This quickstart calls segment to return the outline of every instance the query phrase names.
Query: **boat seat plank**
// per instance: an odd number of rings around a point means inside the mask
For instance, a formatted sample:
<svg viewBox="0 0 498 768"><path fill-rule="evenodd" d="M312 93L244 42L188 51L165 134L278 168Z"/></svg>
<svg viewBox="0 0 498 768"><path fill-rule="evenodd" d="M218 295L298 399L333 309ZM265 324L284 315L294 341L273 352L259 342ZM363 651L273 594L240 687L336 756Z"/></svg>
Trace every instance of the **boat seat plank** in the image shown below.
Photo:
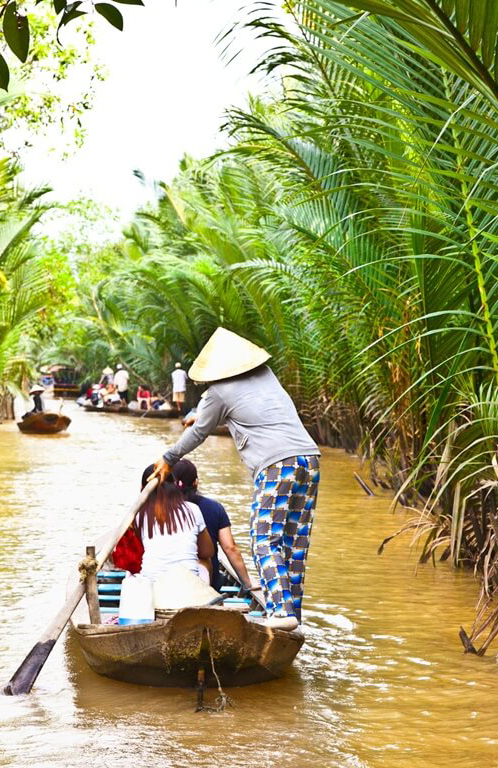
<svg viewBox="0 0 498 768"><path fill-rule="evenodd" d="M252 602L252 598L232 597L233 598L228 598L224 600L224 604L235 604L237 603L250 605Z"/></svg>
<svg viewBox="0 0 498 768"><path fill-rule="evenodd" d="M118 578L123 579L126 575L125 571L112 570L107 571L98 571L97 576L99 578L104 578L108 579L111 578L115 579Z"/></svg>

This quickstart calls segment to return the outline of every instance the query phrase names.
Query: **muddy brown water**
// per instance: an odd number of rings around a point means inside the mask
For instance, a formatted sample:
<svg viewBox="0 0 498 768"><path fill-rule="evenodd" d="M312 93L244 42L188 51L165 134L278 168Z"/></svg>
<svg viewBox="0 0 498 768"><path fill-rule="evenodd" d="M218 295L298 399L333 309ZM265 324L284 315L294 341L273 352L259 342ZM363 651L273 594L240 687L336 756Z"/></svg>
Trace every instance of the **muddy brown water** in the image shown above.
<svg viewBox="0 0 498 768"><path fill-rule="evenodd" d="M471 574L453 571L449 565L419 567L406 539L398 539L378 558L377 544L405 519L389 510L390 494L367 498L353 478L359 460L338 450L324 449L318 508L309 559L305 609L306 644L285 679L230 691L236 708L220 714L195 713L193 691L134 686L99 677L88 669L70 631L57 644L30 697L0 697L0 766L41 768L79 768L94 763L108 766L256 768L275 766L302 768L445 768L450 765L498 767L498 670L493 654L482 659L463 655L457 634L460 623L470 626L478 587ZM180 424L81 412L70 403L65 409L74 420L67 435L44 437L22 435L12 423L0 426L0 520L2 555L0 561L0 682L5 683L63 601L68 570L101 532L117 521L137 494L141 471L180 431ZM252 483L229 438L211 438L195 452L203 491L226 504L240 548L248 552L247 522Z"/></svg>

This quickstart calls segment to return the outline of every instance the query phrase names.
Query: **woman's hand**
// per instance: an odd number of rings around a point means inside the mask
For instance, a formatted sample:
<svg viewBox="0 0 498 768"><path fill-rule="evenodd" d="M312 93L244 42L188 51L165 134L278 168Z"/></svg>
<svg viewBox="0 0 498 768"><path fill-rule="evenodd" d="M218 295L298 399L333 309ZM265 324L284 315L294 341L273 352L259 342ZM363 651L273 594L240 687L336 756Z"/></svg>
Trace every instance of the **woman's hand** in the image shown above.
<svg viewBox="0 0 498 768"><path fill-rule="evenodd" d="M171 468L169 464L162 457L154 463L154 470L152 474L147 478L147 482L151 481L153 478L158 477L160 483L163 483L167 475L171 473Z"/></svg>

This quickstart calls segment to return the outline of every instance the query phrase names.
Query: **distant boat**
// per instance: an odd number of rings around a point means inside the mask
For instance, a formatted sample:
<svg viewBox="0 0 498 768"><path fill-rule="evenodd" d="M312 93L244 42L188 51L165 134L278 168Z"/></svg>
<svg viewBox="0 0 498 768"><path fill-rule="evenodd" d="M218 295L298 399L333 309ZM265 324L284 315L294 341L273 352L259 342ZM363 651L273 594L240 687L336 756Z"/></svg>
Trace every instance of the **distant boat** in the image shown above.
<svg viewBox="0 0 498 768"><path fill-rule="evenodd" d="M96 406L91 404L85 404L82 406L86 412L91 412L109 413L128 414L129 410L127 406L123 405L115 404L117 405Z"/></svg>
<svg viewBox="0 0 498 768"><path fill-rule="evenodd" d="M155 419L160 419L177 418L179 414L176 408L160 409L149 409L149 410L129 408L129 415L136 417L150 418Z"/></svg>
<svg viewBox="0 0 498 768"><path fill-rule="evenodd" d="M44 373L48 373L52 379L53 385L53 391L54 397L72 397L77 398L80 393L80 387L76 382L76 372L73 366L65 365L53 365L41 370Z"/></svg>
<svg viewBox="0 0 498 768"><path fill-rule="evenodd" d="M118 404L114 405L96 406L88 404L83 404L82 407L89 412L115 413L136 417L140 417L156 419L163 419L176 418L178 414L175 408L165 410L155 409L145 410L129 408L128 406Z"/></svg>
<svg viewBox="0 0 498 768"><path fill-rule="evenodd" d="M70 418L59 413L51 412L30 413L25 419L16 423L21 432L35 434L54 434L66 430L71 422Z"/></svg>

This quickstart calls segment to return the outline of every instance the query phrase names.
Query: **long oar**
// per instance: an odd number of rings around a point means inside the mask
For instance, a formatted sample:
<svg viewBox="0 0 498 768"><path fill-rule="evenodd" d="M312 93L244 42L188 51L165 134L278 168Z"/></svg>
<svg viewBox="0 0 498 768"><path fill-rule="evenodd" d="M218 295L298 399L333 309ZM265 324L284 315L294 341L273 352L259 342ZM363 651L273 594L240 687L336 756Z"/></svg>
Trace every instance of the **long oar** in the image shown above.
<svg viewBox="0 0 498 768"><path fill-rule="evenodd" d="M77 587L34 646L4 688L4 693L8 695L25 694L29 693L51 651L64 628L85 593L85 584L80 582ZM147 484L133 505L128 511L115 531L111 532L99 551L97 559L97 567L101 568L113 550L116 544L132 523L136 515L158 483L157 477Z"/></svg>

